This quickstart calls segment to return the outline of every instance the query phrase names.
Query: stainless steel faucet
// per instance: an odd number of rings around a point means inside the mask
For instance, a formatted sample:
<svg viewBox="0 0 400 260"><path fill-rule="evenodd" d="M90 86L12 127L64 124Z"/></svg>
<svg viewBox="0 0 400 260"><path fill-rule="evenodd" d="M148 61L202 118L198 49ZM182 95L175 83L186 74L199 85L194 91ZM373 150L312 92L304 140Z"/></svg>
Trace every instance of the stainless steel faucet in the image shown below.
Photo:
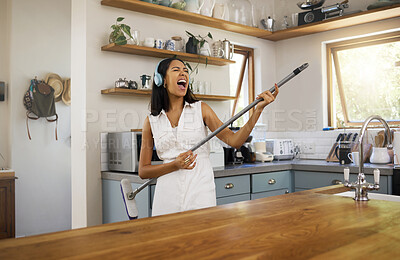
<svg viewBox="0 0 400 260"><path fill-rule="evenodd" d="M379 190L379 177L380 173L379 169L374 169L374 184L369 184L371 183L366 182L365 178L364 169L364 156L363 151L364 153L363 141L366 131L368 124L373 120L378 120L382 123L385 128L385 138L388 144L386 149L393 149L391 136L390 129L386 121L381 117L377 115L372 115L365 120L359 134L359 173L356 182L352 183L349 182L349 168L344 169L344 186L355 189L355 195L354 200L359 201L369 201L368 194L368 190Z"/></svg>

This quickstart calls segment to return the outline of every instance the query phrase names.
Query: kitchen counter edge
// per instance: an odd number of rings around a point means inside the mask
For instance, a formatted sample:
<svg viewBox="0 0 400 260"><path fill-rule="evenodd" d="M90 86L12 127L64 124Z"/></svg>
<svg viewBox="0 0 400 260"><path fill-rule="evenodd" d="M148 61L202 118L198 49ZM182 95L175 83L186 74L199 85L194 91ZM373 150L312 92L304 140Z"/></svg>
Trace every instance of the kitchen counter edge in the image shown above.
<svg viewBox="0 0 400 260"><path fill-rule="evenodd" d="M246 163L239 165L230 165L222 167L218 167L214 168L214 175L216 178L223 177L227 177L240 175L273 172L291 170L336 173L343 173L344 167L349 167L351 173L357 174L359 170L359 167L353 164L343 165L333 162L328 162L321 160L288 160L286 161L261 162L253 163ZM103 171L101 175L102 179L112 180L116 180L120 181L121 179L126 178L132 182L140 184L144 183L147 181L140 178L137 173L118 172L108 171ZM373 170L377 168L380 169L381 175L393 175L393 166L380 164L376 164L364 163L364 174L373 174Z"/></svg>

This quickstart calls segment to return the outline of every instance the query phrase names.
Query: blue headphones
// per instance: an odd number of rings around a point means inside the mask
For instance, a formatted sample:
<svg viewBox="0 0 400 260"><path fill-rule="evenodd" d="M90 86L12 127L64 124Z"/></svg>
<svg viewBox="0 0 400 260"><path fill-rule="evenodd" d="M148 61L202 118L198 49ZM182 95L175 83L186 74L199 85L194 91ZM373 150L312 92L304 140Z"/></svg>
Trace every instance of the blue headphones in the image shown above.
<svg viewBox="0 0 400 260"><path fill-rule="evenodd" d="M156 85L156 86L160 87L163 83L163 77L158 71L159 66L161 62L165 60L164 58L163 60L162 60L157 64L154 75L154 82Z"/></svg>
<svg viewBox="0 0 400 260"><path fill-rule="evenodd" d="M161 60L157 65L154 73L154 82L157 87L159 87L163 85L163 77L158 71L159 66L161 62L162 62L167 59L165 59ZM190 84L190 74L188 77L189 82Z"/></svg>

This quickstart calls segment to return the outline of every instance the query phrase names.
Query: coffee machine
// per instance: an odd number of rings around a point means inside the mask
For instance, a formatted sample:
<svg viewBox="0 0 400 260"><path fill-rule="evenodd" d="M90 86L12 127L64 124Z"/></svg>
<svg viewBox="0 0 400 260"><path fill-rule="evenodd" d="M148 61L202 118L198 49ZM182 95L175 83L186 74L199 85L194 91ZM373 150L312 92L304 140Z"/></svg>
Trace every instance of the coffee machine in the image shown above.
<svg viewBox="0 0 400 260"><path fill-rule="evenodd" d="M237 149L232 147L223 147L224 151L224 155L225 165L240 164L244 163L244 159L240 151L240 150Z"/></svg>
<svg viewBox="0 0 400 260"><path fill-rule="evenodd" d="M224 148L223 146L224 152L224 157L225 165L240 164L244 163L244 159L240 150L230 146L225 146ZM241 128L237 127L230 126L229 129L233 131L234 132L238 131Z"/></svg>
<svg viewBox="0 0 400 260"><path fill-rule="evenodd" d="M245 142L240 148L240 151L243 157L245 163L254 163L256 160L256 156L253 147L251 146L252 136L250 135Z"/></svg>

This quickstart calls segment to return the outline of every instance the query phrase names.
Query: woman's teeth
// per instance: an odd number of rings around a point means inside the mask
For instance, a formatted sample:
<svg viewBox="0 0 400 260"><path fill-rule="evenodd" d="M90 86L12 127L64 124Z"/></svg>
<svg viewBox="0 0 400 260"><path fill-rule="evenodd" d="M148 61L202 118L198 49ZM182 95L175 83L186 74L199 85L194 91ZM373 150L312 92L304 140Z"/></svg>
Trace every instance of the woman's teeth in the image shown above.
<svg viewBox="0 0 400 260"><path fill-rule="evenodd" d="M177 82L177 83L181 89L185 89L186 87L186 80L182 79Z"/></svg>

